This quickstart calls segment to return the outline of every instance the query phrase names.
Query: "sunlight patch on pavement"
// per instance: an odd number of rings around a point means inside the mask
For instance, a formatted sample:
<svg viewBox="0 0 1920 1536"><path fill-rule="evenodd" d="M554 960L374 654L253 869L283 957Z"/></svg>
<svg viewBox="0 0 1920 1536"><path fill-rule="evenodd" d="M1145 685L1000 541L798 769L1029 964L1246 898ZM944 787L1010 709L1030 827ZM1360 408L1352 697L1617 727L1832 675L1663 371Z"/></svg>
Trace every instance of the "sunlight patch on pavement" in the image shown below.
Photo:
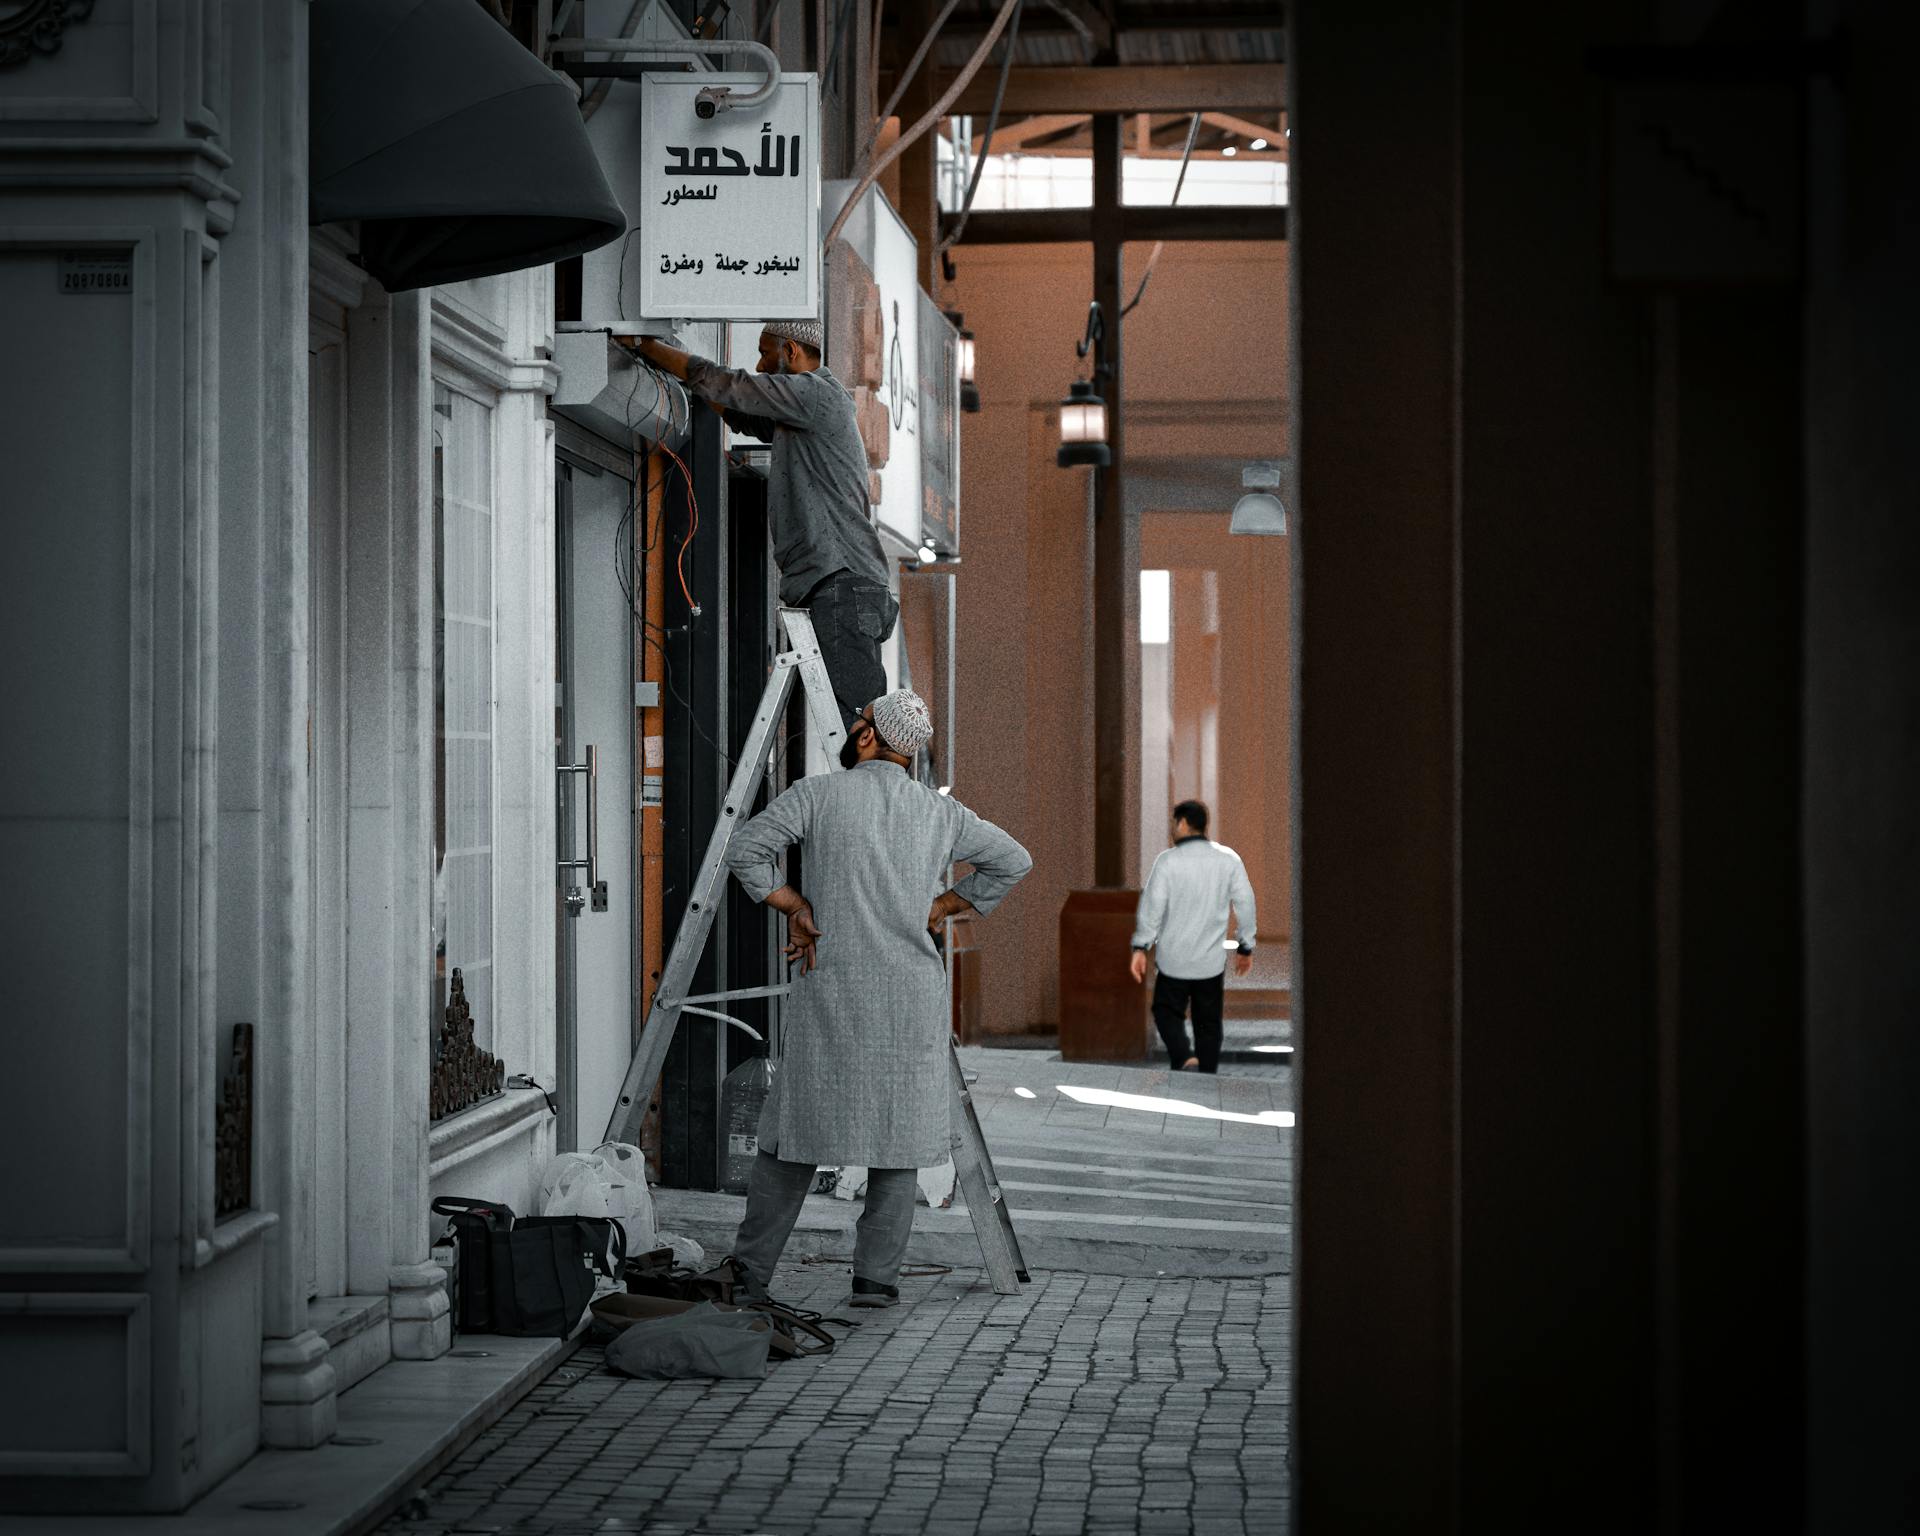
<svg viewBox="0 0 1920 1536"><path fill-rule="evenodd" d="M1013 1091L1018 1097L1031 1100L1037 1098L1037 1095L1031 1090L1023 1086L1016 1086Z"/></svg>
<svg viewBox="0 0 1920 1536"><path fill-rule="evenodd" d="M1056 1085L1057 1091L1078 1102L1163 1115L1205 1118L1228 1122L1290 1128L1296 1124L1295 1115L1292 1111L1268 1110L1251 1114L1220 1110L1182 1100L1072 1085Z"/></svg>

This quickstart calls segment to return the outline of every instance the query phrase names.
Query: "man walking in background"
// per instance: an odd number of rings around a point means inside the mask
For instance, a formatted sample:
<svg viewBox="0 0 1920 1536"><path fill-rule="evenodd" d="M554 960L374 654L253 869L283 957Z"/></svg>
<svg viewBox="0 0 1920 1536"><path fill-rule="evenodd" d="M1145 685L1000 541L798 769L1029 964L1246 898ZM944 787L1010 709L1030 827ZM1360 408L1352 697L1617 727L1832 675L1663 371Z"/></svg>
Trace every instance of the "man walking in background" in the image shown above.
<svg viewBox="0 0 1920 1536"><path fill-rule="evenodd" d="M869 1180L853 1257L852 1305L892 1306L913 1219L918 1169L941 1163L950 1153L950 1016L945 970L933 935L946 918L967 910L988 914L1031 868L1031 857L1010 835L909 776L912 758L934 735L926 704L903 688L874 700L851 724L848 772L803 778L738 830L726 863L749 895L789 917L787 956L800 966L787 1000L783 1049L759 1126L759 1146L733 1260L745 1273L748 1296L764 1296L819 1164L866 1166ZM791 845L803 844L808 895L776 882L776 859ZM957 860L973 867L952 889L942 890L947 867Z"/></svg>
<svg viewBox="0 0 1920 1536"><path fill-rule="evenodd" d="M1236 975L1250 971L1256 926L1255 898L1242 861L1232 849L1207 839L1208 811L1204 803L1188 799L1173 808L1172 846L1157 856L1139 901L1130 970L1137 984L1145 981L1148 952L1153 950L1158 967L1152 1012L1173 1067L1217 1073L1222 1040L1225 956L1229 911L1237 924ZM1185 1024L1191 1007L1194 1043L1190 1048Z"/></svg>
<svg viewBox="0 0 1920 1536"><path fill-rule="evenodd" d="M809 610L843 720L850 725L867 703L887 689L879 648L893 631L899 608L889 589L887 562L872 520L868 498L868 463L852 395L822 363L822 327L818 321L769 321L759 337L759 360L753 372L731 369L646 336L631 343L642 358L683 381L737 432L771 443L767 507L773 552L781 574L780 603Z"/></svg>

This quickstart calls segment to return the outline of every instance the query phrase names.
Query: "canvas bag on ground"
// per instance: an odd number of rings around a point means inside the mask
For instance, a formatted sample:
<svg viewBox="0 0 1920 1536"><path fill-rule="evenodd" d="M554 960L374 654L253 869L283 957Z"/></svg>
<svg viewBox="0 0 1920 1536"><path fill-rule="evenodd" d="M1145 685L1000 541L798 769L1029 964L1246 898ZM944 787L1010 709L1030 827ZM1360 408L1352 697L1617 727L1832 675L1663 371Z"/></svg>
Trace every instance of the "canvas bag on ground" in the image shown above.
<svg viewBox="0 0 1920 1536"><path fill-rule="evenodd" d="M493 1328L494 1302L492 1283L493 1236L510 1232L516 1218L511 1208L501 1203L456 1197L442 1197L432 1202L431 1210L448 1217L458 1252L458 1279L453 1326L462 1333L488 1332Z"/></svg>
<svg viewBox="0 0 1920 1536"><path fill-rule="evenodd" d="M505 1204L442 1196L432 1203L434 1212L450 1216L460 1251L460 1282L455 1324L459 1331L566 1338L580 1322L594 1289L592 1269L615 1278L624 1266L624 1241L622 1227L611 1219L573 1216L517 1218Z"/></svg>
<svg viewBox="0 0 1920 1536"><path fill-rule="evenodd" d="M654 1246L654 1225L650 1195L646 1181L644 1154L629 1144L609 1142L590 1153L564 1153L551 1160L542 1181L540 1210L544 1216L574 1215L611 1218L622 1225L627 1253L645 1252Z"/></svg>
<svg viewBox="0 0 1920 1536"><path fill-rule="evenodd" d="M643 1379L667 1380L694 1377L729 1379L760 1379L766 1377L773 1330L768 1319L757 1313L723 1311L705 1301L675 1315L633 1323L606 1346L605 1355L609 1367L623 1374Z"/></svg>

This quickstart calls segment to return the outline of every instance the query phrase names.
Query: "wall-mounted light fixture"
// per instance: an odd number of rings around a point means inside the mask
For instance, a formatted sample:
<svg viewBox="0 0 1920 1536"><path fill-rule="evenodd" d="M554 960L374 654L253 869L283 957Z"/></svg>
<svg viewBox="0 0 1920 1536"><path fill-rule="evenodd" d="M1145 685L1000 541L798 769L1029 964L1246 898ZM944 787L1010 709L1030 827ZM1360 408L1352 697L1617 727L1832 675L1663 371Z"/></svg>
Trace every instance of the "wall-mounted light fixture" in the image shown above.
<svg viewBox="0 0 1920 1536"><path fill-rule="evenodd" d="M975 334L964 328L962 313L950 310L944 312L958 333L958 354L961 408L964 412L977 413L982 407L976 384L975 369Z"/></svg>
<svg viewBox="0 0 1920 1536"><path fill-rule="evenodd" d="M1277 493L1282 483L1282 467L1280 461L1258 461L1244 466L1242 476L1243 489L1247 491L1234 505L1230 525L1230 533L1268 536L1283 535L1288 531L1286 510Z"/></svg>
<svg viewBox="0 0 1920 1536"><path fill-rule="evenodd" d="M1055 460L1060 467L1108 467L1111 463L1106 405L1096 386L1110 371L1104 357L1104 322L1098 301L1090 304L1086 333L1076 345L1076 354L1084 360L1091 351L1094 359L1093 380L1075 380L1060 408L1061 442Z"/></svg>
<svg viewBox="0 0 1920 1536"><path fill-rule="evenodd" d="M975 336L970 330L961 329L959 336L959 354L961 389L961 401L963 412L978 413L982 406L975 379Z"/></svg>

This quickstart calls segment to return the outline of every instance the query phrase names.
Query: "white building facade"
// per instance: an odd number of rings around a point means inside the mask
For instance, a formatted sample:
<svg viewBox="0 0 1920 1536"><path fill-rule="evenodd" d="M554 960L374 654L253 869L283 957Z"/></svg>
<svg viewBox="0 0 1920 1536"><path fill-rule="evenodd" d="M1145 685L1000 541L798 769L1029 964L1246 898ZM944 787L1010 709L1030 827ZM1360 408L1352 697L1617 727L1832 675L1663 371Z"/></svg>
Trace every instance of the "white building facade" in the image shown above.
<svg viewBox="0 0 1920 1536"><path fill-rule="evenodd" d="M431 1198L450 1191L534 1208L539 1173L553 1152L556 987L551 266L390 295L355 262L351 227L308 227L307 0L99 0L90 14L44 30L0 79L0 295L14 349L1 386L8 739L0 781L9 957L0 989L31 1087L0 1123L0 1380L49 1384L0 1399L0 1508L177 1511L263 1446L314 1446L332 1434L338 1394L391 1359L430 1358L450 1348L445 1276L429 1259ZM484 1053L530 1083L435 1118ZM472 1016L472 1050L445 1032L446 990L458 968Z"/></svg>
<svg viewBox="0 0 1920 1536"><path fill-rule="evenodd" d="M183 1510L263 1447L316 1447L334 1434L340 1395L394 1360L435 1359L452 1343L445 1274L430 1258L436 1196L467 1195L530 1212L559 1138L595 1145L634 1040L643 829L660 818L658 727L643 724L631 547L658 410L622 375L600 409L557 419L553 265L390 293L372 273L409 248L391 227L309 221L319 187L316 27L360 29L432 10L429 48L482 17L485 46L521 47L465 1L100 0L82 14L48 1L0 15L0 300L12 352L0 375L0 606L7 730L0 766L0 865L9 949L0 992L25 1087L0 1123L0 1382L40 1384L0 1394L0 1510L134 1514ZM573 923L555 865L582 847L584 797L556 798L556 773L585 743L599 746L599 853L614 890ZM588 163L630 172L636 87L622 84L583 129L570 93L560 115ZM696 349L752 357L751 326L685 331ZM657 6L643 16L646 36L686 36ZM916 552L915 529L881 525L894 555ZM903 672L906 623L887 650L889 677ZM594 36L614 24L598 4L582 8ZM588 282L619 246L587 257Z"/></svg>

